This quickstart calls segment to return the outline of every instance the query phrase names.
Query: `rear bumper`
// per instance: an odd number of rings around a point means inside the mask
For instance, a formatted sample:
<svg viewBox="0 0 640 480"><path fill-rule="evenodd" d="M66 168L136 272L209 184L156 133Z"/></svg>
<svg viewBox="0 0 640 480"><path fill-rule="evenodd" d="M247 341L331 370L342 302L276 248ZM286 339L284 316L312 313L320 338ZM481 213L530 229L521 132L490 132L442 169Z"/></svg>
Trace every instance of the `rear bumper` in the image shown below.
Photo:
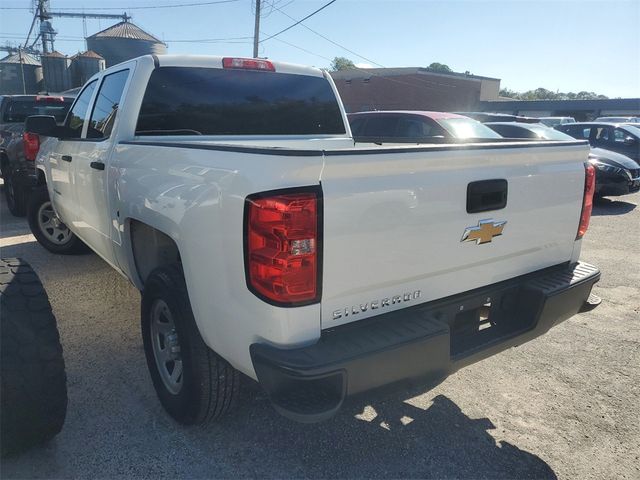
<svg viewBox="0 0 640 480"><path fill-rule="evenodd" d="M346 397L383 386L407 381L427 384L439 381L461 368L544 334L552 327L579 312L601 274L597 268L584 262L571 265L565 264L440 300L393 312L325 331L317 343L302 348L284 349L265 344L252 344L250 350L253 363L259 381L268 394L275 408L284 415L295 420L309 422L324 420L337 412ZM482 324L488 310L491 322Z"/></svg>

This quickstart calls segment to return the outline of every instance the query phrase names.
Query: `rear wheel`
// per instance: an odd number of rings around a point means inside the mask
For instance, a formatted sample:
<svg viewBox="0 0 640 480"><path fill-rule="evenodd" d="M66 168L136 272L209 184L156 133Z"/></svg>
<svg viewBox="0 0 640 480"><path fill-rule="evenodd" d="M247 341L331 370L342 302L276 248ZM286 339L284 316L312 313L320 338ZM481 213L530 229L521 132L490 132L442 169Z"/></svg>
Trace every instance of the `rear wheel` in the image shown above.
<svg viewBox="0 0 640 480"><path fill-rule="evenodd" d="M30 196L27 212L27 218L31 231L37 240L44 248L53 253L60 254L74 254L86 252L88 249L84 243L70 231L70 230L58 217L53 209L46 187L41 187L34 190Z"/></svg>
<svg viewBox="0 0 640 480"><path fill-rule="evenodd" d="M19 452L50 439L61 430L66 416L67 398L65 367L56 322L44 288L29 264L19 259L2 259L0 263L1 354L0 425L2 455Z"/></svg>
<svg viewBox="0 0 640 480"><path fill-rule="evenodd" d="M25 216L26 212L26 193L25 188L15 181L13 173L10 171L4 172L4 190L8 208L13 215L20 217Z"/></svg>
<svg viewBox="0 0 640 480"><path fill-rule="evenodd" d="M213 421L231 410L238 396L241 375L230 364L206 346L199 332L192 312L182 271L178 264L159 268L151 273L145 285L142 299L141 326L147 363L154 386L161 403L167 412L181 424L205 424Z"/></svg>

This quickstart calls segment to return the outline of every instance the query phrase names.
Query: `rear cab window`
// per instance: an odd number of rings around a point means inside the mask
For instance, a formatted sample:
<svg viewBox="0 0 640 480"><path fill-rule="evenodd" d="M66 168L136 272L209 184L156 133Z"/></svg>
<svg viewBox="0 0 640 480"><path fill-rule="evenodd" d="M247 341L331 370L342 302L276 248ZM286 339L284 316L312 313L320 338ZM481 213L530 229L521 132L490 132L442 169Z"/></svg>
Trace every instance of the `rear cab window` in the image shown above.
<svg viewBox="0 0 640 480"><path fill-rule="evenodd" d="M2 121L6 123L23 123L29 115L43 115L54 116L57 122L63 122L73 100L71 98L43 96L35 96L30 98L7 99L3 115Z"/></svg>
<svg viewBox="0 0 640 480"><path fill-rule="evenodd" d="M136 127L136 135L321 135L345 134L346 130L338 102L329 82L325 78L294 74L248 70L193 67L159 67L152 72L143 99Z"/></svg>

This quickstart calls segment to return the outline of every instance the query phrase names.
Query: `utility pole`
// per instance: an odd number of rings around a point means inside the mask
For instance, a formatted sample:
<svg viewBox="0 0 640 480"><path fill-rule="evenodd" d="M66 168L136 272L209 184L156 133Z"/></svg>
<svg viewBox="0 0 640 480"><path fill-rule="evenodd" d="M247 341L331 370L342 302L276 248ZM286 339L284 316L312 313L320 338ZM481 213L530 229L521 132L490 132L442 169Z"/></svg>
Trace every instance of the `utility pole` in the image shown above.
<svg viewBox="0 0 640 480"><path fill-rule="evenodd" d="M260 12L261 0L255 0L255 24L254 31L253 54L253 58L258 58L259 36Z"/></svg>

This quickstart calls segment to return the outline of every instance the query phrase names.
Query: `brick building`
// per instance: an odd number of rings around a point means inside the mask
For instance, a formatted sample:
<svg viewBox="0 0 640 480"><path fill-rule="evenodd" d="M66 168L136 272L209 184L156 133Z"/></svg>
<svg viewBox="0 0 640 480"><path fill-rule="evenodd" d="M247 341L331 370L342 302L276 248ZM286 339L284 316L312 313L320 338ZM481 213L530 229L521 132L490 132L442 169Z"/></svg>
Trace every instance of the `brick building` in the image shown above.
<svg viewBox="0 0 640 480"><path fill-rule="evenodd" d="M336 71L331 73L347 111L352 112L371 110L402 110L467 111L478 109L481 101L497 100L500 87L500 79L461 73L441 73L418 67L406 67L404 68L373 68Z"/></svg>

